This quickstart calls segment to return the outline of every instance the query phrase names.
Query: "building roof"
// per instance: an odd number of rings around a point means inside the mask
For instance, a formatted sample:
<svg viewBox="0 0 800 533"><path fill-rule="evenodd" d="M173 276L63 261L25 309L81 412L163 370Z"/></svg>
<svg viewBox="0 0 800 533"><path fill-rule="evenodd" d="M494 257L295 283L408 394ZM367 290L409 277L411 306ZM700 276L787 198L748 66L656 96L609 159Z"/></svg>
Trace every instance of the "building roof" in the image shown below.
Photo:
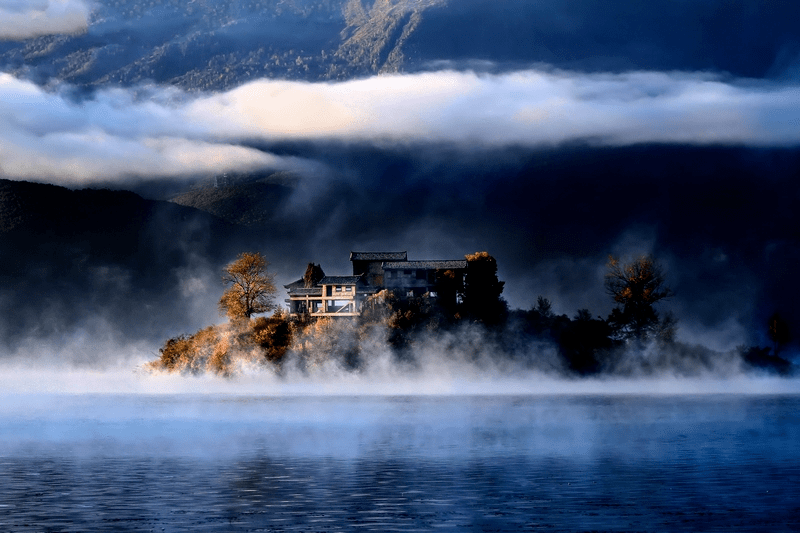
<svg viewBox="0 0 800 533"><path fill-rule="evenodd" d="M428 270L443 269L467 269L467 260L424 260L422 261L383 262L382 267L385 270L412 269L424 269Z"/></svg>
<svg viewBox="0 0 800 533"><path fill-rule="evenodd" d="M364 294L371 295L376 294L382 290L384 289L381 287L369 286L365 286L358 289L359 294Z"/></svg>
<svg viewBox="0 0 800 533"><path fill-rule="evenodd" d="M358 276L327 276L320 280L319 285L355 285L361 280L362 276L356 275Z"/></svg>
<svg viewBox="0 0 800 533"><path fill-rule="evenodd" d="M286 285L283 287L290 290L300 288L304 288L305 286L305 282L303 278L300 279Z"/></svg>
<svg viewBox="0 0 800 533"><path fill-rule="evenodd" d="M350 261L407 261L407 251L399 252L355 252L351 251L350 257Z"/></svg>
<svg viewBox="0 0 800 533"><path fill-rule="evenodd" d="M291 288L287 291L290 296L322 296L322 288L318 286L319 287L305 288L306 287Z"/></svg>

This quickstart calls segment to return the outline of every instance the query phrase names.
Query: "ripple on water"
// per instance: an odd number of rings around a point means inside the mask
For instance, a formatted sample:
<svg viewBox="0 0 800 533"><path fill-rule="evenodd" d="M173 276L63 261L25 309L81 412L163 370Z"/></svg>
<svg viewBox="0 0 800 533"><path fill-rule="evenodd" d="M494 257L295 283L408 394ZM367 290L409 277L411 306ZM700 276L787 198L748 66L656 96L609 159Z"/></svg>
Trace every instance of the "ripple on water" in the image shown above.
<svg viewBox="0 0 800 533"><path fill-rule="evenodd" d="M328 423L304 416L310 411L303 399L281 402L279 418L256 401L238 405L249 410L241 424L213 412L188 419L153 412L143 398L135 417L81 418L79 425L63 416L0 419L0 530L7 531L404 531L513 531L537 529L556 531L593 530L616 531L686 530L790 531L800 529L800 444L800 401L795 398L563 398L475 398L421 399L399 402L371 399L342 401L339 408L370 410L358 423L341 416ZM335 412L336 398L326 405Z"/></svg>

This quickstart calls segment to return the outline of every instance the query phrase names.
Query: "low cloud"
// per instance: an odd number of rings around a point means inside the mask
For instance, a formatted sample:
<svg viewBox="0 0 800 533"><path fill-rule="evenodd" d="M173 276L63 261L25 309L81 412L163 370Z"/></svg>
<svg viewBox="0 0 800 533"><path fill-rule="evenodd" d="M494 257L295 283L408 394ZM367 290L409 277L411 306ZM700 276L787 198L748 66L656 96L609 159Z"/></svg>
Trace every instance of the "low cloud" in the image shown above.
<svg viewBox="0 0 800 533"><path fill-rule="evenodd" d="M0 176L66 183L83 183L101 180L128 179L139 176L158 177L177 177L189 175L211 175L229 170L248 171L265 168L294 169L303 168L303 163L293 158L278 157L258 150L215 138L208 130L215 117L206 117L208 124L196 127L182 121L180 106L167 101L175 92L166 88L144 99L135 91L117 89L102 91L90 100L75 102L59 92L51 93L31 83L17 79L7 74L0 74Z"/></svg>
<svg viewBox="0 0 800 533"><path fill-rule="evenodd" d="M86 31L91 8L87 2L80 0L0 0L0 40L6 39L15 40L31 38L44 35L57 34L71 34Z"/></svg>
<svg viewBox="0 0 800 533"><path fill-rule="evenodd" d="M488 149L515 146L551 146L580 141L606 146L622 146L642 143L735 144L754 146L794 146L800 142L800 93L796 85L727 81L708 74L640 72L621 74L586 74L540 70L528 70L495 75L448 71L376 77L338 83L309 83L272 80L256 81L224 93L191 96L172 88L158 87L103 90L77 103L68 96L69 86L52 92L5 74L0 74L0 176L70 182L127 178L138 175L175 176L231 170L247 171L266 167L302 170L304 161L276 156L246 145L249 141L276 142L288 140L426 144L433 143Z"/></svg>
<svg viewBox="0 0 800 533"><path fill-rule="evenodd" d="M489 146L526 145L553 145L582 139L610 146L655 142L704 144L793 145L800 141L800 98L796 85L758 84L725 81L709 74L637 72L622 74L590 74L534 70L494 75L446 71L407 75L381 76L339 83L309 83L259 80L220 95L197 99L183 110L190 123L205 124L208 116L218 117L213 129L224 136L249 135L272 139L337 139L450 142Z"/></svg>

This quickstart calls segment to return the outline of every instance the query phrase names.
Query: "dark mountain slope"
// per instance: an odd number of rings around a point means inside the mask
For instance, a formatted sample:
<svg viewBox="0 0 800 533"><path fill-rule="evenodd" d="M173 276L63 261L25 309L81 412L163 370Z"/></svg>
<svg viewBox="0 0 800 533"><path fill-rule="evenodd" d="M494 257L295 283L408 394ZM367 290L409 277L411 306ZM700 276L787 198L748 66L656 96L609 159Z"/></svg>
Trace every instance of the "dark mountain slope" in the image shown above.
<svg viewBox="0 0 800 533"><path fill-rule="evenodd" d="M268 228L273 224L281 204L288 198L292 191L291 182L295 180L290 176L279 173L263 177L257 176L227 179L201 183L187 191L180 193L171 200L177 204L202 210L232 224L255 228Z"/></svg>
<svg viewBox="0 0 800 533"><path fill-rule="evenodd" d="M142 338L184 325L189 318L182 314L193 296L184 283L187 277L202 278L208 271L216 282L218 268L241 250L251 247L254 239L248 232L201 211L167 202L148 200L130 192L103 190L71 190L57 186L0 180L0 337L8 345L34 332L46 336L69 329L86 320L106 320L120 335ZM207 289L213 292L220 288L215 284Z"/></svg>

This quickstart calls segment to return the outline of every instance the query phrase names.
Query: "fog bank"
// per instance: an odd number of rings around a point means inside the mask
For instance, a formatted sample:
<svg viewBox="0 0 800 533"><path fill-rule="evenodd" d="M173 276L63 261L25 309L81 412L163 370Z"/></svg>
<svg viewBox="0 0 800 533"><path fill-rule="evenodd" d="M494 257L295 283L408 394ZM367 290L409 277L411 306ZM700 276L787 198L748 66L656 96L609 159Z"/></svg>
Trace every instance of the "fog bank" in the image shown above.
<svg viewBox="0 0 800 533"><path fill-rule="evenodd" d="M231 374L224 378L210 371L195 373L162 371L146 363L159 357L155 346L146 343L122 345L106 338L59 350L43 345L29 345L26 351L0 361L0 389L5 394L90 394L311 396L496 395L573 395L800 394L800 378L783 376L746 365L740 354L715 352L699 346L674 345L658 347L655 343L638 349L630 347L606 354L600 373L584 377L568 371L566 362L557 354L557 347L544 340L519 345L514 353L504 352L475 328L420 337L408 352L394 352L377 332L362 338L355 368L350 361L353 339L347 339L347 332L330 332L330 338L318 339L319 346L305 341L301 352L296 346L278 366L247 354L230 353Z"/></svg>
<svg viewBox="0 0 800 533"><path fill-rule="evenodd" d="M0 369L0 384L2 395L101 394L267 396L392 396L525 395L671 395L744 394L762 395L800 394L800 379L739 375L723 378L706 377L684 378L675 377L627 378L594 378L566 379L535 373L512 377L440 376L417 377L352 375L301 377L282 379L268 373L249 374L228 379L211 376L192 377L175 374L152 375L131 369L99 370L82 369L64 370L33 369L27 366L4 365Z"/></svg>

